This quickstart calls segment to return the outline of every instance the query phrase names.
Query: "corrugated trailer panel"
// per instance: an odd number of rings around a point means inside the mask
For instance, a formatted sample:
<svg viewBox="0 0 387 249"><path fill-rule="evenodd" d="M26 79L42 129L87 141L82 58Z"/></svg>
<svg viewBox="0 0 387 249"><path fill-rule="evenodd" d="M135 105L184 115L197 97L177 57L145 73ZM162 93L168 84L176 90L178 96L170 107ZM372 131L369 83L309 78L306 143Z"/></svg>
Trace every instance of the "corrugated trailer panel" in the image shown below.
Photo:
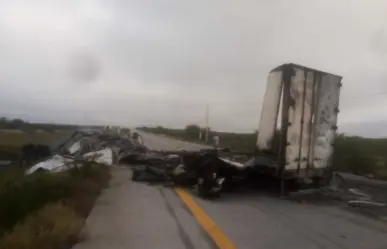
<svg viewBox="0 0 387 249"><path fill-rule="evenodd" d="M317 111L319 107L318 105L319 97L319 89L322 78L322 74L315 74L314 77L313 97L312 102L312 109L311 130L311 134L309 150L308 157L308 166L314 168L314 156L315 152L314 152L316 136L316 117Z"/></svg>
<svg viewBox="0 0 387 249"><path fill-rule="evenodd" d="M269 75L262 107L259 129L257 140L257 147L261 150L272 150L272 141L275 134L279 108L282 89L282 71L272 71Z"/></svg>
<svg viewBox="0 0 387 249"><path fill-rule="evenodd" d="M305 74L304 70L299 68L293 68L293 76L291 76L289 95L288 122L287 139L288 145L286 148L286 170L296 170L300 166L299 163L300 144L302 136L302 124L304 100L304 96Z"/></svg>
<svg viewBox="0 0 387 249"><path fill-rule="evenodd" d="M321 82L319 86L318 97L318 103L316 113L314 131L315 140L314 145L314 154L313 156L315 168L323 168L330 165L330 161L333 151L333 143L336 136L337 124L338 110L341 81L341 77L339 76L326 74L321 76Z"/></svg>
<svg viewBox="0 0 387 249"><path fill-rule="evenodd" d="M303 119L302 138L300 156L301 159L300 164L300 169L305 169L309 167L308 160L309 154L311 150L310 148L313 144L311 139L313 135L313 101L315 86L315 72L310 72L306 72L305 93L304 102Z"/></svg>
<svg viewBox="0 0 387 249"><path fill-rule="evenodd" d="M316 177L322 176L323 169L331 166L330 160L333 152L333 145L336 135L336 128L341 81L342 77L294 64L284 64L272 70L269 76L262 110L257 143L257 147L261 150L270 150L277 153L276 164L264 164L258 156L257 164L274 169L277 177L293 178ZM281 102L281 135L277 152L272 147L272 141L275 134L279 109Z"/></svg>

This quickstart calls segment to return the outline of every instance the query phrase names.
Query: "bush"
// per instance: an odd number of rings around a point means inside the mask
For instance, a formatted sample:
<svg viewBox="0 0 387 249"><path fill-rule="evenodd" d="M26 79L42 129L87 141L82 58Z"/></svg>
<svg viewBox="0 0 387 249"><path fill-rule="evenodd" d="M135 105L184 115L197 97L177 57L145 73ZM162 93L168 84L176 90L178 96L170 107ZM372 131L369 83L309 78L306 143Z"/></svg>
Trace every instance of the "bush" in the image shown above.
<svg viewBox="0 0 387 249"><path fill-rule="evenodd" d="M110 177L110 173L108 167L87 163L84 167L74 168L66 172L57 173L41 172L26 176L23 174L12 172L8 172L4 178L4 174L0 179L0 238L3 232L10 229L32 212L42 208L49 203L56 202L62 200L70 206L74 208L77 213L86 216L90 210L101 189L106 186Z"/></svg>
<svg viewBox="0 0 387 249"><path fill-rule="evenodd" d="M80 178L83 180L74 182L74 186L77 191L70 198L65 200L65 203L70 206L75 210L81 215L86 217L89 213L94 203L94 201L100 193L101 190L106 187L110 178L110 171L108 167L92 164L88 163L82 167L78 168L74 168L69 171L70 175L75 178Z"/></svg>
<svg viewBox="0 0 387 249"><path fill-rule="evenodd" d="M106 187L109 179L110 179L111 175L110 174L110 168L102 165L96 164L92 162L83 162L82 167L77 167L71 168L68 172L70 176L70 177L78 179L91 179L98 184L102 188Z"/></svg>
<svg viewBox="0 0 387 249"><path fill-rule="evenodd" d="M15 226L12 232L6 233L0 241L0 248L15 249L52 249L63 248L64 245L71 245L77 242L78 238L78 234L82 226L83 222L82 217L70 208L59 203L46 205L46 207L32 214L21 223Z"/></svg>
<svg viewBox="0 0 387 249"><path fill-rule="evenodd" d="M21 176L15 177L10 181L4 181L4 184L0 188L0 230L5 230L9 229L31 212L41 208L50 202L54 202L69 196L76 191L69 176L63 173L54 174L48 173L38 173L27 176Z"/></svg>

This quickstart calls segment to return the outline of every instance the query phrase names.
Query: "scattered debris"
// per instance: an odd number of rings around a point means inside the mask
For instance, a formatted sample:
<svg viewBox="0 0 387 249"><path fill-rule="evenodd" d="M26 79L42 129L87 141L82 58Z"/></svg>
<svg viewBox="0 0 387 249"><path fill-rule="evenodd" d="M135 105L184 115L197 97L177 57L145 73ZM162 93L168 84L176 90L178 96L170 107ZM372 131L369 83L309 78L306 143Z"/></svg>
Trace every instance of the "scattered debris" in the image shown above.
<svg viewBox="0 0 387 249"><path fill-rule="evenodd" d="M57 172L65 170L74 166L79 162L86 161L93 161L100 164L111 165L117 162L117 160L127 153L129 151L134 151L145 150L145 147L124 133L114 130L105 129L100 131L76 131L64 141L50 150L46 148L42 148L38 146L30 145L23 146L24 149L30 153L23 153L28 155L35 153L35 157L41 158L41 161L31 166L26 172L28 174L38 171L44 171ZM28 164L32 160L25 160ZM30 155L29 159L34 158Z"/></svg>
<svg viewBox="0 0 387 249"><path fill-rule="evenodd" d="M387 187L386 182L377 181L371 182L367 179L362 180L349 174L335 172L329 185L317 189L298 191L294 193L290 193L287 197L289 200L299 202L299 203L320 204L326 205L330 204L334 205L375 218L381 218L387 216L387 195L385 194L387 191Z"/></svg>
<svg viewBox="0 0 387 249"><path fill-rule="evenodd" d="M38 171L42 171L59 172L65 170L68 163L73 162L73 160L71 159L66 158L60 155L55 155L50 158L44 161L38 163L33 166L26 171L26 174L30 174Z"/></svg>
<svg viewBox="0 0 387 249"><path fill-rule="evenodd" d="M161 182L167 184L191 187L196 187L200 195L204 197L219 196L225 185L238 181L244 176L243 172L248 168L242 163L232 160L224 156L220 156L220 150L214 149L209 149L192 152L188 152L183 150L177 151L157 151L151 150L144 146L142 138L137 132L133 132L132 136L118 129L105 129L98 131L79 131L75 132L64 141L50 150L44 149L37 146L29 145L25 146L26 150L31 154L36 153L34 156L38 155L41 160L30 167L25 173L28 174L41 171L58 172L66 170L74 166L83 161L93 161L97 163L108 165L118 164L130 166L133 171L132 180L137 181L144 181L152 183ZM36 160L28 160L27 164ZM39 147L42 152L38 151Z"/></svg>
<svg viewBox="0 0 387 249"><path fill-rule="evenodd" d="M198 194L203 197L218 197L222 191L230 190L239 186L249 186L268 180L256 176L261 174L254 164L254 159L252 155L245 155L225 149L205 149L198 151L189 151L179 150L175 151L151 150L143 145L143 139L139 140L140 135L136 132L129 134L116 129L105 129L101 131L76 132L66 140L52 150L53 156L32 166L26 173L30 173L40 170L47 170L53 172L65 170L80 161L89 160L108 165L117 164L126 165L132 169L132 180L153 184L160 183L171 186L177 185L196 189ZM387 201L377 200L365 191L359 189L354 186L349 185L345 178L346 174L333 174L329 185L317 188L290 193L288 198L293 200L312 201L318 200L325 202L331 200L346 202L348 207L362 207L371 206L384 207ZM259 185L265 189L270 189L266 183Z"/></svg>
<svg viewBox="0 0 387 249"><path fill-rule="evenodd" d="M203 150L190 152L184 151L147 151L139 153L130 153L119 162L131 165L133 172L132 180L137 181L143 181L151 183L155 183L162 182L168 185L175 185L196 188L199 195L203 197L210 197L219 196L221 192L226 187L246 178L246 173L251 167L239 162L220 156L220 150L214 149L207 149Z"/></svg>
<svg viewBox="0 0 387 249"><path fill-rule="evenodd" d="M362 200L352 200L348 202L349 207L350 206L354 206L373 207L387 207L387 205L384 203L375 202Z"/></svg>
<svg viewBox="0 0 387 249"><path fill-rule="evenodd" d="M227 149L205 149L197 151L191 151L179 150L175 151L151 150L145 146L141 137L138 133L130 131L124 132L118 129L105 129L93 131L77 131L56 146L49 148L43 146L27 144L23 147L24 163L29 165L26 175L41 171L60 172L73 167L82 165L84 161L92 161L96 163L107 165L118 165L131 168L133 181L146 182L150 184L163 184L167 186L180 186L194 189L199 196L206 198L220 197L221 193L240 187L245 188L258 187L265 191L279 191L277 179L267 178L267 174L262 173L255 163L257 156L252 154L245 154L231 151ZM302 203L338 203L345 208L380 217L387 217L387 197L385 193L380 194L381 185L387 192L387 184L376 180L355 178L346 174L334 173L329 184L323 187L292 192L285 198L294 201ZM273 163L269 156L262 156L267 159L268 164ZM356 184L352 184L352 179L356 179ZM371 182L377 186L369 187Z"/></svg>

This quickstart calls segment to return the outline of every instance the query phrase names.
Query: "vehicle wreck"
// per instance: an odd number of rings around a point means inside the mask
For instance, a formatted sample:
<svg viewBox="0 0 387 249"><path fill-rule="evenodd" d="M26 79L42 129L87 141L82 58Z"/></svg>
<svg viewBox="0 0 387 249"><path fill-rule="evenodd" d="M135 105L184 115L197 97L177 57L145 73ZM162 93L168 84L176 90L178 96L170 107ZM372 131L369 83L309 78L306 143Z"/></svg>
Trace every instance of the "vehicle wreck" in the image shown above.
<svg viewBox="0 0 387 249"><path fill-rule="evenodd" d="M226 148L215 148L192 151L179 150L175 151L153 150L144 145L144 140L138 137L139 133L115 127L91 131L77 131L56 146L51 147L49 157L45 149L40 148L42 152L40 161L31 165L26 174L42 171L60 172L85 161L130 168L132 172L132 180L152 184L162 184L166 186L179 186L195 189L198 195L205 198L219 197L222 192L232 191L237 188L259 188L276 192L291 199L309 198L302 189L312 189L315 196L317 192L323 196L347 201L349 206L369 206L385 208L386 201L375 201L370 194L343 186L332 186L332 176L343 177L333 172L331 161L336 134L339 97L342 77L293 64L286 64L272 70L269 75L262 109L256 145L249 153L232 151ZM131 134L137 134L135 138Z"/></svg>
<svg viewBox="0 0 387 249"><path fill-rule="evenodd" d="M215 149L211 152L205 151L181 156L186 163L186 170L191 171L190 160L184 159L186 157L196 158L195 165L195 173L199 185L205 178L209 186L215 186L217 180L225 186L233 184L236 179L250 179L254 185L254 177L259 176L256 180L269 179L276 184L281 195L285 195L290 191L294 191L305 188L318 188L327 184L332 176L332 168L331 159L336 135L339 100L342 77L332 74L294 64L284 64L272 70L269 75L262 107L258 136L257 137L256 148L252 148L253 153L246 154L247 159L242 162L236 162L221 156L222 149ZM137 170L135 179L145 179L136 177L141 175ZM232 158L237 154L229 152ZM238 182L246 184L246 180ZM142 172L152 172L149 169Z"/></svg>
<svg viewBox="0 0 387 249"><path fill-rule="evenodd" d="M110 150L111 159L104 161L109 164L128 164L133 165L133 180L140 181L169 181L184 185L198 186L201 193L214 191L218 194L224 187L246 182L240 179L252 179L251 175L269 177L280 185L281 195L287 191L301 188L305 185L316 187L326 184L331 176L331 158L336 134L338 109L341 81L339 76L293 64L284 64L272 70L268 78L265 96L263 102L256 147L251 149L252 153L244 154L244 161L235 161L236 155L242 154L216 148L194 152L179 151L175 152L157 151L152 151L143 145L142 139L133 137L116 127L103 129L97 132L86 131L74 133L70 138L51 150L58 162L60 156L65 158L84 159L87 153ZM29 171L39 168L41 164L36 164Z"/></svg>
<svg viewBox="0 0 387 249"><path fill-rule="evenodd" d="M272 70L269 75L266 91L263 103L257 140L257 153L255 157L254 168L273 176L281 181L281 192L285 191L287 185L312 184L316 187L326 184L330 180L332 168L331 159L336 135L341 83L342 77L332 74L294 64L284 64Z"/></svg>

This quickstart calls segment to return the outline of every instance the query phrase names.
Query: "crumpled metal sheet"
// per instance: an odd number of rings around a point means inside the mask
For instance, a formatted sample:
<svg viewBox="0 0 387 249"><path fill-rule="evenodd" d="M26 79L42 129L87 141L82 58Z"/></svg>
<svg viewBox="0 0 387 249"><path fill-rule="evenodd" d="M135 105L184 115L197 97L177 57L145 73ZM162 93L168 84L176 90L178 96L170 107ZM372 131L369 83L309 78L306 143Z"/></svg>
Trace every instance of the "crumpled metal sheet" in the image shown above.
<svg viewBox="0 0 387 249"><path fill-rule="evenodd" d="M44 161L38 163L33 166L26 171L26 174L30 174L35 172L41 169L46 170L52 172L60 172L65 170L69 168L66 166L74 160L66 158L60 155L55 155L50 158Z"/></svg>
<svg viewBox="0 0 387 249"><path fill-rule="evenodd" d="M224 161L224 162L229 164L238 168L244 168L247 167L243 164L238 162L232 161L226 158L219 157L220 160Z"/></svg>
<svg viewBox="0 0 387 249"><path fill-rule="evenodd" d="M102 132L85 132L79 131L74 133L65 141L64 141L53 150L57 151L55 155L34 165L26 171L26 174L30 174L39 170L43 170L53 172L59 172L72 167L75 161L94 161L94 162L106 165L113 165L116 158L120 158L120 155L126 152L132 152L141 148L142 152L146 151L145 147L125 134L121 134L107 130Z"/></svg>
<svg viewBox="0 0 387 249"><path fill-rule="evenodd" d="M91 152L84 154L83 157L85 159L93 159L94 162L106 165L112 165L113 163L113 152L111 148L106 148L108 149L98 150L100 151Z"/></svg>
<svg viewBox="0 0 387 249"><path fill-rule="evenodd" d="M39 170L44 170L52 172L61 172L73 167L74 165L74 158L67 158L60 155L55 155L48 159L38 163L33 166L26 171L26 174L30 174L35 172ZM108 148L103 150L92 152L86 153L81 157L86 161L93 161L100 164L108 165L108 166L113 164L113 153L112 149Z"/></svg>
<svg viewBox="0 0 387 249"><path fill-rule="evenodd" d="M81 149L81 141L78 141L76 142L69 147L68 150L70 154L74 154L75 153Z"/></svg>

